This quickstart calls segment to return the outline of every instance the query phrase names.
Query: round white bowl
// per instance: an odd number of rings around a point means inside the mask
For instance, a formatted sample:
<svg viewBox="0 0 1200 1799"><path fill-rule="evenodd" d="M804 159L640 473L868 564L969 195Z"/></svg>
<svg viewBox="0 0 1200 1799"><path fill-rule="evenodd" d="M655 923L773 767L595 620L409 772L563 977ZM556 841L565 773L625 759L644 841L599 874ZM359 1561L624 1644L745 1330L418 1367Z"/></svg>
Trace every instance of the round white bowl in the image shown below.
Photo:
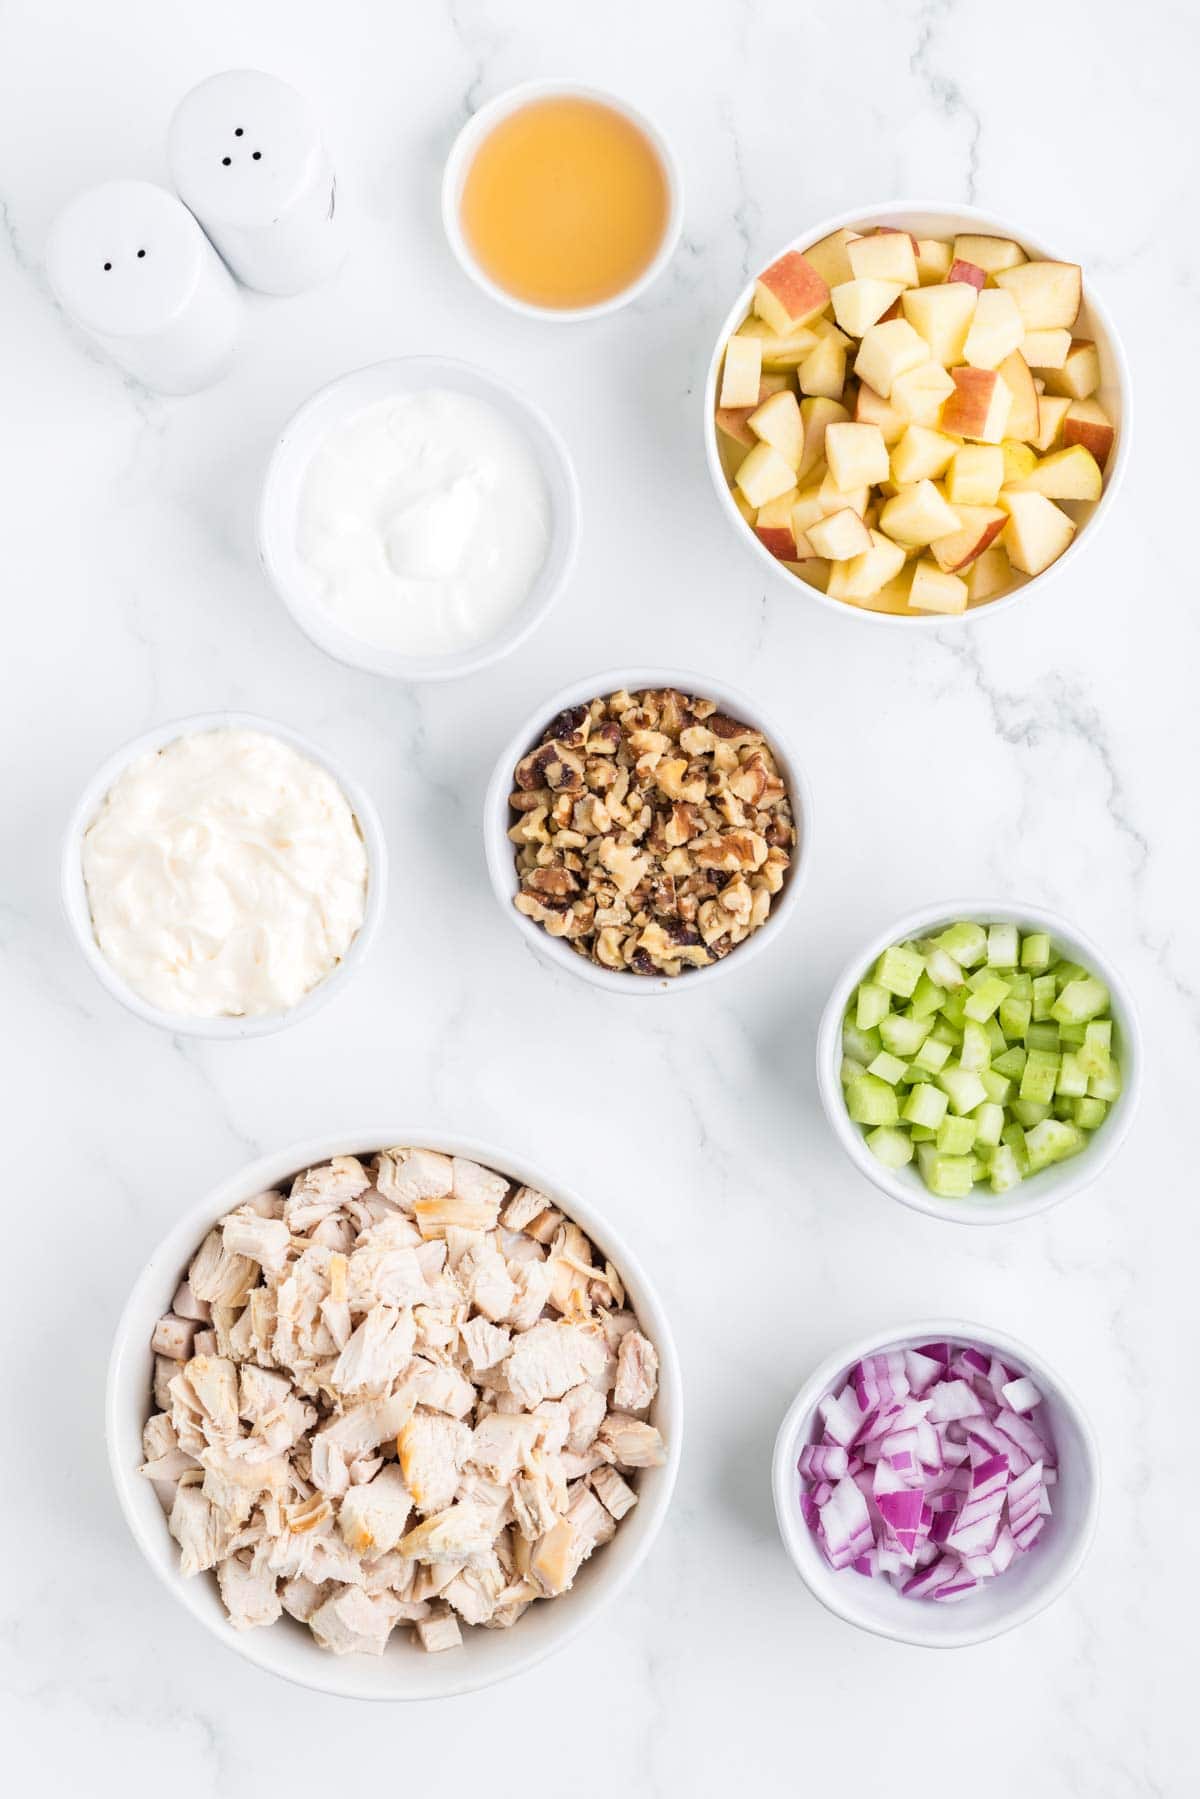
<svg viewBox="0 0 1200 1799"><path fill-rule="evenodd" d="M693 990L728 972L731 966L742 967L782 932L796 907L811 858L812 800L809 784L783 733L752 699L724 682L688 671L636 668L608 670L573 682L543 702L518 727L497 758L484 801L484 842L489 875L500 909L531 946L553 964L607 991L634 996ZM781 892L774 897L767 921L719 962L670 977L639 976L605 968L583 956L515 909L514 900L519 889L514 846L507 834L511 822L509 802L517 762L539 741L542 731L561 710L626 687L630 691L670 686L687 695L714 699L733 716L763 732L787 785L798 835L797 848Z"/></svg>
<svg viewBox="0 0 1200 1799"><path fill-rule="evenodd" d="M1109 313L1097 295L1084 268L1083 301L1075 331L1096 341L1101 365L1101 386L1095 396L1117 427L1100 500L1094 504L1062 503L1080 525L1066 551L1039 575L1024 581L1009 593L954 615L905 616L878 612L828 596L795 575L764 547L737 509L721 460L714 417L721 362L728 338L750 311L755 283L745 286L722 324L711 360L703 400L703 426L706 458L720 507L744 545L792 591L844 616L853 615L877 624L908 629L951 627L1005 611L1075 561L1082 544L1092 542L1101 519L1108 515L1127 468L1132 426L1131 376L1125 352ZM1052 248L1030 233L994 215L966 205L948 207L932 201L904 201L859 208L823 221L804 231L763 262L764 268L789 250L803 251L839 229L857 230L884 224L924 237L947 237L962 233L998 235L1016 240L1032 258L1059 258L1063 246Z"/></svg>
<svg viewBox="0 0 1200 1799"><path fill-rule="evenodd" d="M342 663L382 676L412 681L448 680L469 674L507 657L542 622L570 578L577 554L580 526L580 496L574 468L563 439L539 408L499 378L471 364L439 357L415 356L371 364L330 382L304 403L283 428L267 468L258 509L257 534L259 556L267 576L296 623L317 646ZM546 558L522 604L495 634L478 644L451 654L415 656L374 643L347 629L322 603L312 574L300 557L297 540L297 513L310 462L330 432L360 410L399 394L439 388L465 394L494 408L521 434L535 456L546 487L550 516L550 537Z"/></svg>
<svg viewBox="0 0 1200 1799"><path fill-rule="evenodd" d="M380 1700L423 1700L470 1692L524 1672L566 1645L622 1591L645 1559L664 1521L678 1470L683 1432L682 1386L678 1357L662 1302L641 1265L605 1219L572 1190L515 1154L474 1140L400 1125L311 1141L263 1158L229 1179L174 1223L136 1281L117 1328L109 1364L106 1395L106 1432L110 1464L121 1506L138 1546L170 1593L221 1642L259 1667L308 1688L345 1697ZM394 1144L420 1145L479 1161L551 1195L621 1273L631 1306L660 1353L659 1390L652 1414L664 1437L667 1458L662 1467L640 1471L637 1502L608 1545L588 1560L570 1591L550 1603L537 1603L511 1630L468 1630L461 1649L429 1655L399 1631L383 1656L337 1657L319 1647L307 1629L286 1617L269 1627L240 1632L231 1628L212 1576L181 1577L178 1552L152 1484L140 1475L142 1428L152 1409L152 1332L196 1250L217 1219L256 1194L277 1186L304 1169L345 1153L366 1156Z"/></svg>
<svg viewBox="0 0 1200 1799"><path fill-rule="evenodd" d="M858 1170L890 1197L929 1216L965 1224L990 1225L1022 1219L1048 1210L1094 1181L1117 1153L1134 1119L1142 1082L1143 1050L1136 1010L1130 989L1105 953L1061 916L1031 905L970 899L921 909L901 917L853 955L838 978L822 1016L817 1039L817 1075L821 1101L835 1135ZM984 1185L962 1199L942 1199L928 1191L913 1163L899 1170L887 1169L869 1150L862 1128L849 1118L840 1078L842 1020L853 992L878 957L889 945L916 937L932 935L959 919L983 923L1015 923L1024 931L1046 932L1057 952L1080 963L1106 983L1111 995L1114 1049L1121 1068L1124 1089L1081 1154L1029 1177L1005 1194L994 1194Z"/></svg>
<svg viewBox="0 0 1200 1799"><path fill-rule="evenodd" d="M606 90L568 80L540 79L510 88L477 110L458 134L445 165L441 194L442 220L448 242L459 265L483 292L516 312L537 320L571 322L597 318L626 306L641 295L662 273L677 247L683 222L683 185L680 169L671 147L654 123L624 99ZM461 204L466 175L483 140L505 118L533 102L553 98L590 100L619 112L643 133L659 155L668 188L668 215L661 244L652 262L629 286L602 302L575 308L543 307L518 298L493 281L474 256L462 228Z"/></svg>
<svg viewBox="0 0 1200 1799"><path fill-rule="evenodd" d="M62 906L81 952L100 984L135 1016L172 1034L219 1040L247 1039L270 1034L311 1016L336 995L357 972L368 955L384 911L387 883L387 844L375 806L363 788L322 749L286 726L247 713L215 712L172 721L148 731L113 753L93 775L73 810L64 839L60 874ZM325 770L338 783L354 814L367 852L368 880L364 919L345 956L325 978L286 1011L249 1016L191 1017L165 1012L142 999L110 963L95 938L82 865L82 839L114 783L131 761L187 735L227 728L254 730L281 740Z"/></svg>
<svg viewBox="0 0 1200 1799"><path fill-rule="evenodd" d="M830 1355L804 1385L783 1419L775 1444L771 1479L777 1520L786 1551L811 1592L828 1610L855 1626L891 1640L936 1648L954 1648L988 1640L1028 1621L1060 1597L1081 1568L1096 1530L1100 1493L1099 1455L1094 1433L1079 1400L1056 1373L1026 1345L992 1329L959 1320L934 1319L876 1332ZM1001 1358L1029 1374L1044 1397L1046 1419L1059 1457L1057 1482L1051 1490L1052 1516L1034 1547L1009 1568L963 1600L949 1604L903 1596L888 1579L832 1570L799 1508L798 1454L814 1437L817 1402L842 1385L846 1371L865 1355L892 1347L907 1348L941 1338L993 1347Z"/></svg>

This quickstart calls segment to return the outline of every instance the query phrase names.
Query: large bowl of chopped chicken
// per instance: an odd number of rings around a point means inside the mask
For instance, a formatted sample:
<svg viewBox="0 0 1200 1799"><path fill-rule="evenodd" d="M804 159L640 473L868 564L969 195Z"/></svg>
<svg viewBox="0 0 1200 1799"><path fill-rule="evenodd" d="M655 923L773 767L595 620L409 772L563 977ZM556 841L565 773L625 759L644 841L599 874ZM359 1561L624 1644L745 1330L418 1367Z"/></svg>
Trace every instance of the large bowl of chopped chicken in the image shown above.
<svg viewBox="0 0 1200 1799"><path fill-rule="evenodd" d="M255 1162L175 1223L139 1277L118 1327L109 1369L106 1430L117 1493L138 1545L171 1592L216 1636L258 1666L320 1691L369 1699L426 1699L474 1690L522 1672L568 1642L632 1578L662 1524L676 1476L683 1427L679 1364L661 1303L634 1256L586 1202L517 1157L470 1141L395 1130L308 1144Z"/></svg>

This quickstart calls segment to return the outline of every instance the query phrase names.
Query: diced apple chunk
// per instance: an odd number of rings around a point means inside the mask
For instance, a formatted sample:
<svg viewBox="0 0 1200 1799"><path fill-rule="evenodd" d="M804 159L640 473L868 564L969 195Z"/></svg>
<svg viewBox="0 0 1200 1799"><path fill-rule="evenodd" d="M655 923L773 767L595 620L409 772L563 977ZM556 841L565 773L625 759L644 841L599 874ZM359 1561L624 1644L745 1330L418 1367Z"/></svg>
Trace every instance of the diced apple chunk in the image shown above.
<svg viewBox="0 0 1200 1799"><path fill-rule="evenodd" d="M1099 499L1103 482L1101 470L1094 456L1080 443L1048 454L1038 464L1036 468L1010 491L1041 493L1053 500L1067 499L1093 502Z"/></svg>
<svg viewBox="0 0 1200 1799"><path fill-rule="evenodd" d="M846 354L841 342L833 337L822 337L798 368L797 377L801 393L810 396L840 400L845 382Z"/></svg>
<svg viewBox="0 0 1200 1799"><path fill-rule="evenodd" d="M940 283L948 279L953 259L953 247L949 242L939 239L919 239L916 258L919 277L922 285Z"/></svg>
<svg viewBox="0 0 1200 1799"><path fill-rule="evenodd" d="M1062 438L1064 445L1082 444L1091 453L1103 471L1115 440L1115 428L1101 406L1094 400L1084 399L1069 403L1062 425Z"/></svg>
<svg viewBox="0 0 1200 1799"><path fill-rule="evenodd" d="M792 523L792 514L796 496L794 489L759 507L754 524L755 533L771 554L782 560L795 560L799 553L796 536Z"/></svg>
<svg viewBox="0 0 1200 1799"><path fill-rule="evenodd" d="M942 415L942 427L944 431L988 443L998 443L1003 440L1012 403L1011 391L996 371L972 367L960 367L950 371L956 390L947 400Z"/></svg>
<svg viewBox="0 0 1200 1799"><path fill-rule="evenodd" d="M1020 441L1032 441L1039 435L1040 425L1039 395L1031 372L1020 351L1015 350L1000 363L997 371L1012 395L1012 401L1006 426L1006 433L1010 438Z"/></svg>
<svg viewBox="0 0 1200 1799"><path fill-rule="evenodd" d="M753 407L728 408L718 406L715 411L715 420L718 430L733 441L751 448L757 440L751 431L747 422Z"/></svg>
<svg viewBox="0 0 1200 1799"><path fill-rule="evenodd" d="M865 517L870 503L870 488L865 485L857 488L845 489L839 488L830 474L822 482L818 491L826 514L844 508L852 509L861 517Z"/></svg>
<svg viewBox="0 0 1200 1799"><path fill-rule="evenodd" d="M751 336L739 336L735 334L726 345L719 405L726 408L754 407L757 403L762 370L762 340Z"/></svg>
<svg viewBox="0 0 1200 1799"><path fill-rule="evenodd" d="M797 472L797 480L804 480L823 462L825 455L825 435L829 424L848 420L849 414L845 406L835 399L814 395L800 400L800 411L804 424L804 454Z"/></svg>
<svg viewBox="0 0 1200 1799"><path fill-rule="evenodd" d="M865 382L860 382L855 399L855 418L857 422L877 424L887 445L898 441L908 427L908 421L890 402L879 395Z"/></svg>
<svg viewBox="0 0 1200 1799"><path fill-rule="evenodd" d="M1003 449L998 445L964 445L957 449L950 465L946 484L948 501L957 509L963 506L994 506L1005 479L1005 461Z"/></svg>
<svg viewBox="0 0 1200 1799"><path fill-rule="evenodd" d="M1062 438L1065 421L1071 402L1064 397L1042 394L1039 398L1039 410L1040 428L1037 436L1033 441L1034 447L1040 454L1044 454L1057 446Z"/></svg>
<svg viewBox="0 0 1200 1799"><path fill-rule="evenodd" d="M846 247L855 278L897 283L901 288L917 286L919 280L913 239L905 231L881 231L857 238Z"/></svg>
<svg viewBox="0 0 1200 1799"><path fill-rule="evenodd" d="M974 314L965 340L963 355L965 362L976 368L996 369L1020 344L1026 332L1019 310L1012 296L999 289L987 289L978 294Z"/></svg>
<svg viewBox="0 0 1200 1799"><path fill-rule="evenodd" d="M955 506L960 528L946 536L934 540L930 547L939 567L950 572L956 572L966 567L985 551L1005 528L1007 513L996 506Z"/></svg>
<svg viewBox="0 0 1200 1799"><path fill-rule="evenodd" d="M870 530L870 548L851 559L836 563L831 572L827 591L835 598L859 601L869 599L899 575L906 561L905 550L878 531Z"/></svg>
<svg viewBox="0 0 1200 1799"><path fill-rule="evenodd" d="M906 320L899 319L872 326L862 339L854 365L855 373L884 399L890 398L894 382L898 376L926 362L929 355L927 344Z"/></svg>
<svg viewBox="0 0 1200 1799"><path fill-rule="evenodd" d="M1061 368L1065 363L1072 342L1070 331L1065 328L1054 328L1046 330L1027 331L1021 347L1021 352L1028 365L1039 370Z"/></svg>
<svg viewBox="0 0 1200 1799"><path fill-rule="evenodd" d="M880 529L895 541L915 547L924 546L959 529L958 515L932 481L924 479L888 500L880 515Z"/></svg>
<svg viewBox="0 0 1200 1799"><path fill-rule="evenodd" d="M995 542L970 565L966 576L969 603L973 605L995 597L1009 587L1013 581L1013 571L1003 546Z"/></svg>
<svg viewBox="0 0 1200 1799"><path fill-rule="evenodd" d="M1090 340L1074 339L1063 366L1059 369L1046 371L1047 392L1075 400L1083 400L1091 397L1099 387L1101 374L1098 352L1095 343Z"/></svg>
<svg viewBox="0 0 1200 1799"><path fill-rule="evenodd" d="M738 469L735 478L736 484L750 504L757 508L795 487L795 470L790 462L768 443L759 442L749 453Z"/></svg>
<svg viewBox="0 0 1200 1799"><path fill-rule="evenodd" d="M939 362L930 360L897 376L892 387L891 404L911 421L931 427L937 424L944 404L954 390L954 383L950 375Z"/></svg>
<svg viewBox="0 0 1200 1799"><path fill-rule="evenodd" d="M1051 260L1034 260L1000 270L995 276L997 286L1011 295L1020 310L1026 329L1036 331L1073 326L1080 307L1082 295L1082 277L1079 265Z"/></svg>
<svg viewBox="0 0 1200 1799"><path fill-rule="evenodd" d="M965 612L968 600L967 583L958 576L942 571L935 562L923 557L915 565L907 602L914 609L951 615Z"/></svg>
<svg viewBox="0 0 1200 1799"><path fill-rule="evenodd" d="M955 258L969 261L988 273L994 274L1025 262L1025 253L1016 241L992 235L972 234L960 234L954 240L953 253Z"/></svg>
<svg viewBox="0 0 1200 1799"><path fill-rule="evenodd" d="M835 320L843 331L855 337L860 337L887 312L905 290L899 282L862 277L853 279L832 289L831 296Z"/></svg>
<svg viewBox="0 0 1200 1799"><path fill-rule="evenodd" d="M789 463L794 471L800 468L804 456L805 433L804 424L795 394L786 389L772 395L749 416L748 423L751 430L759 440L770 445Z"/></svg>
<svg viewBox="0 0 1200 1799"><path fill-rule="evenodd" d="M787 334L822 312L829 302L829 285L802 254L793 250L787 252L760 274L755 287L754 310L778 333Z"/></svg>
<svg viewBox="0 0 1200 1799"><path fill-rule="evenodd" d="M856 234L844 228L831 234L805 250L804 258L831 289L852 279L853 273L847 251L849 243L854 240Z"/></svg>
<svg viewBox="0 0 1200 1799"><path fill-rule="evenodd" d="M871 546L870 533L857 512L847 507L813 523L806 533L809 542L817 555L834 562L846 561L869 550Z"/></svg>
<svg viewBox="0 0 1200 1799"><path fill-rule="evenodd" d="M831 476L839 489L846 490L887 480L889 472L888 450L878 426L850 421L829 424L825 433L825 454Z"/></svg>
<svg viewBox="0 0 1200 1799"><path fill-rule="evenodd" d="M1000 446L1004 461L1004 475L1002 486L1012 484L1022 479L1036 466L1037 456L1028 444L1007 439Z"/></svg>
<svg viewBox="0 0 1200 1799"><path fill-rule="evenodd" d="M758 316L752 315L739 327L735 336L756 339L759 343L763 370L788 371L797 367L811 351L819 340L817 334L810 328L802 327L785 335L777 332Z"/></svg>
<svg viewBox="0 0 1200 1799"><path fill-rule="evenodd" d="M890 467L891 479L899 486L909 486L923 479L933 479L940 475L949 467L958 447L956 439L921 425L912 424L892 450Z"/></svg>
<svg viewBox="0 0 1200 1799"><path fill-rule="evenodd" d="M1028 575L1038 575L1069 547L1076 528L1074 522L1049 499L1039 493L1017 492L1002 490L1001 502L1010 515L1003 533L1004 546L1013 567Z"/></svg>
<svg viewBox="0 0 1200 1799"><path fill-rule="evenodd" d="M948 368L963 361L965 344L976 308L978 294L976 288L966 283L947 283L939 285L908 290L903 294L901 302L905 318L926 341L930 356L944 367Z"/></svg>
<svg viewBox="0 0 1200 1799"><path fill-rule="evenodd" d="M948 283L970 285L981 292L987 285L987 272L973 262L955 257L947 276Z"/></svg>

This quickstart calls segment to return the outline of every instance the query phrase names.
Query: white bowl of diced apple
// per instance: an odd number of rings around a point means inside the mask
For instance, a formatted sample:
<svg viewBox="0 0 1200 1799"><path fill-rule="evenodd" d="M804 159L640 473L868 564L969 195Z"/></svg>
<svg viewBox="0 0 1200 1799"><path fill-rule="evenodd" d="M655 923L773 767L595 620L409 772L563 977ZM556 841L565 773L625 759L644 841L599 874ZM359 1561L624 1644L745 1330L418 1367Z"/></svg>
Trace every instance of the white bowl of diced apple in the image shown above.
<svg viewBox="0 0 1200 1799"><path fill-rule="evenodd" d="M719 333L704 394L706 454L722 509L760 560L822 601L911 626L997 611L1069 563L1110 506L1125 471L1130 437L1130 379L1124 352L1107 313L1075 263L1061 260L1031 236L982 211L912 202L871 207L827 221L793 240L738 297Z"/></svg>

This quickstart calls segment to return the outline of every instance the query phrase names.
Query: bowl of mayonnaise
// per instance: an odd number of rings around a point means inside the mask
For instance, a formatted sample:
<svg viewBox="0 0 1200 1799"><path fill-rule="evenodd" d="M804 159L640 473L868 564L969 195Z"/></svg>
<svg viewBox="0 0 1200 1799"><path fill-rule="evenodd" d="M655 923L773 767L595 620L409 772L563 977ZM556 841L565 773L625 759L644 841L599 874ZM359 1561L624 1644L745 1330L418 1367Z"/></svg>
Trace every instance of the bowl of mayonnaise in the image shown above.
<svg viewBox="0 0 1200 1799"><path fill-rule="evenodd" d="M323 751L284 726L242 713L213 713L161 725L118 750L96 771L73 811L64 842L60 885L66 917L89 967L108 992L143 1020L175 1033L222 1040L266 1035L309 1016L342 989L365 960L384 910L387 875L386 843L375 807L363 789Z"/></svg>
<svg viewBox="0 0 1200 1799"><path fill-rule="evenodd" d="M397 679L437 681L471 673L511 653L543 619L570 577L579 535L579 493L572 462L557 431L537 408L496 377L470 365L433 356L384 361L352 372L318 391L286 424L268 464L258 511L258 546L264 570L295 621L318 646L343 663Z"/></svg>

